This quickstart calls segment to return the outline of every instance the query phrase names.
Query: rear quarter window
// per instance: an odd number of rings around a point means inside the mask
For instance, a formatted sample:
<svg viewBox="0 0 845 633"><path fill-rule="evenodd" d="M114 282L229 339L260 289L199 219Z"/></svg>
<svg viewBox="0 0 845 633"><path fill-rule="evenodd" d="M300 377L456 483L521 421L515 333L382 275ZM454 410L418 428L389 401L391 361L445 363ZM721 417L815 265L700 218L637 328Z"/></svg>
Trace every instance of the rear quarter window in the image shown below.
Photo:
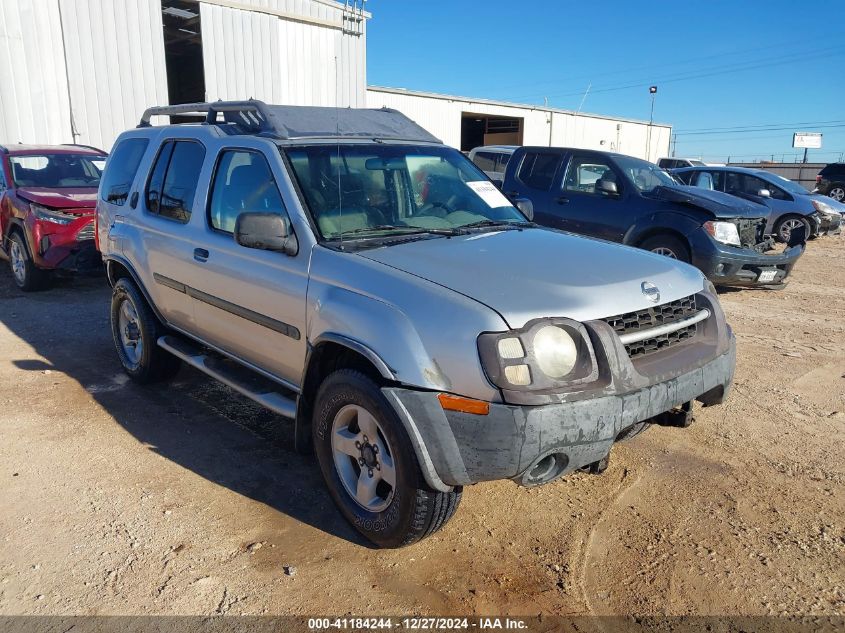
<svg viewBox="0 0 845 633"><path fill-rule="evenodd" d="M529 187L539 190L547 191L551 188L558 166L561 161L561 156L557 154L533 152L527 152L520 166L518 174L518 179Z"/></svg>
<svg viewBox="0 0 845 633"><path fill-rule="evenodd" d="M148 146L149 141L145 138L129 138L119 142L112 153L103 176L100 188L100 196L103 201L120 206L124 205L127 199L142 158Z"/></svg>

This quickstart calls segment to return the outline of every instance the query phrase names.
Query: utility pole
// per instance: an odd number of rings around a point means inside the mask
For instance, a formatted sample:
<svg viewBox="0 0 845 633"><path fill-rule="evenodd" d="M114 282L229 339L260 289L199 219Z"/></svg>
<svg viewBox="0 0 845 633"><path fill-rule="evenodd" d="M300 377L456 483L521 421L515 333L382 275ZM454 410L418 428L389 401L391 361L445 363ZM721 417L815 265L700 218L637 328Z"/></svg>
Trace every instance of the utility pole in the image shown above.
<svg viewBox="0 0 845 633"><path fill-rule="evenodd" d="M657 93L657 86L649 86L649 92L651 95L651 107L648 131L647 132L647 147L646 160L650 160L650 147L652 131L653 121L653 116L656 93Z"/></svg>
<svg viewBox="0 0 845 633"><path fill-rule="evenodd" d="M808 148L805 147L804 150L803 156L803 160L802 162L806 164L808 161Z"/></svg>

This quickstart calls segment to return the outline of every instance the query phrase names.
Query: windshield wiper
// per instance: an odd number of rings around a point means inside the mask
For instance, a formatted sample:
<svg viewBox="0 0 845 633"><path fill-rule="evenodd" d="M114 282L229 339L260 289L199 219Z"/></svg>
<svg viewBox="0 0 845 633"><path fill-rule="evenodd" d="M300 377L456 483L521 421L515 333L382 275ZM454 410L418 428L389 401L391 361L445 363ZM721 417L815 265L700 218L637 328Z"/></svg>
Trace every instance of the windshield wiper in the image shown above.
<svg viewBox="0 0 845 633"><path fill-rule="evenodd" d="M487 219L463 225L457 228L462 229L492 227L510 227L518 229L534 227L538 225L531 222L524 222L512 220L495 220Z"/></svg>
<svg viewBox="0 0 845 633"><path fill-rule="evenodd" d="M331 239L338 240L353 235L359 235L369 233L388 232L388 235L378 237L388 237L390 232L398 235L419 234L430 234L452 236L458 234L461 227L451 228L429 228L404 225L382 225L370 226L344 231L338 234L332 235Z"/></svg>

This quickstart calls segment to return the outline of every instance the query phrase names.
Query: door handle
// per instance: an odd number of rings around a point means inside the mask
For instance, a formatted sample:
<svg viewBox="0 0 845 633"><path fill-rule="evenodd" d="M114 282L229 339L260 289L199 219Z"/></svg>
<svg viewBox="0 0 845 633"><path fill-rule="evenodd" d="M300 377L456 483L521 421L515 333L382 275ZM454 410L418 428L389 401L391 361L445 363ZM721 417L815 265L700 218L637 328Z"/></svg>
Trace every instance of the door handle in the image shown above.
<svg viewBox="0 0 845 633"><path fill-rule="evenodd" d="M200 262L206 262L209 256L209 251L205 249L201 248L194 248L193 255L194 259Z"/></svg>
<svg viewBox="0 0 845 633"><path fill-rule="evenodd" d="M562 196L555 198L555 202L558 204L565 204L569 202L569 198Z"/></svg>

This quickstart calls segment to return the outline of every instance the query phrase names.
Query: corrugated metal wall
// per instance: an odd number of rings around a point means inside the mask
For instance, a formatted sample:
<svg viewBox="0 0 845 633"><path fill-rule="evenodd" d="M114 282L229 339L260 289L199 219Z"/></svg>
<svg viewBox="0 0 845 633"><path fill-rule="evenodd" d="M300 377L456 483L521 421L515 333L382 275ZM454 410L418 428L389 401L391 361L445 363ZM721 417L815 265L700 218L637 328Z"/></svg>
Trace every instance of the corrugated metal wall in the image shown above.
<svg viewBox="0 0 845 633"><path fill-rule="evenodd" d="M461 116L463 112L519 118L523 118L523 145L575 147L614 151L642 158L647 156L648 136L648 123L557 111L545 109L493 103L440 95L430 95L392 89L368 88L367 93L367 107L392 107L402 112L449 145L461 148ZM652 128L649 159L654 161L663 156L668 156L671 127L654 124Z"/></svg>
<svg viewBox="0 0 845 633"><path fill-rule="evenodd" d="M0 143L36 142L45 143L72 142L67 77L65 70L61 26L57 2L46 2L42 0L0 0L0 95Z"/></svg>
<svg viewBox="0 0 845 633"><path fill-rule="evenodd" d="M167 103L167 95L160 1L156 0L0 0L0 114L0 142L53 144L77 142L109 149L117 133L136 124L144 108L153 103Z"/></svg>
<svg viewBox="0 0 845 633"><path fill-rule="evenodd" d="M203 42L203 55L207 96L208 100L255 98L274 103L297 105L315 105L360 107L365 105L366 74L365 70L366 48L365 20L360 23L360 31L352 32L342 6L311 0L306 2L289 0L207 0L200 4Z"/></svg>

